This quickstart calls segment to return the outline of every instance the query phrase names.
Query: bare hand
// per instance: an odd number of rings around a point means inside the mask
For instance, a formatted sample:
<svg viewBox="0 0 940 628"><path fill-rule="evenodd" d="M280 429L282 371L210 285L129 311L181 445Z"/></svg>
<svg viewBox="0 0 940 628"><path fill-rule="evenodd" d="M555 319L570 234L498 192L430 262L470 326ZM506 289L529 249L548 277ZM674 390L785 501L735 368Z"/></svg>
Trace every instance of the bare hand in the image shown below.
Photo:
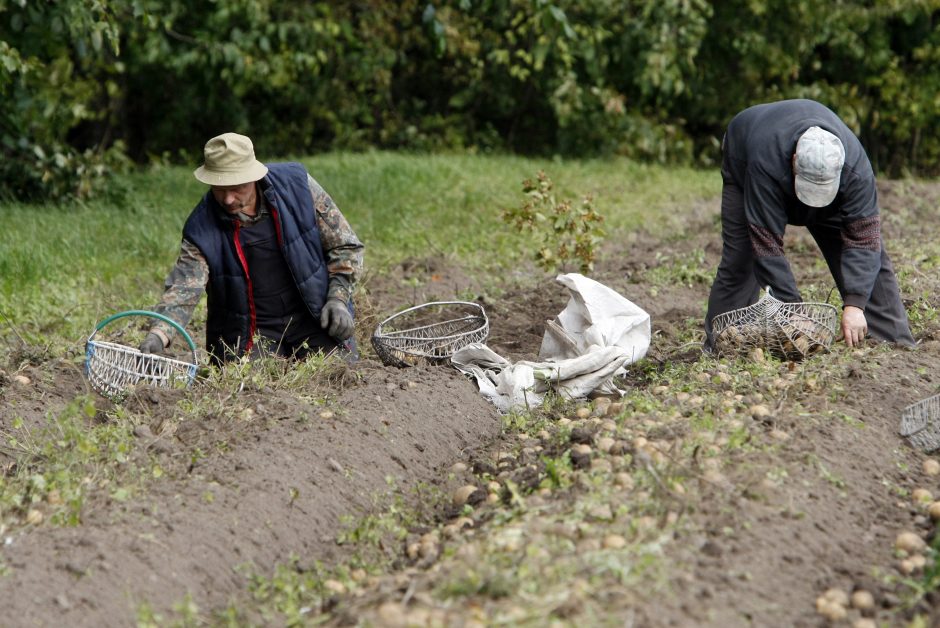
<svg viewBox="0 0 940 628"><path fill-rule="evenodd" d="M848 347L862 346L867 331L867 323L863 309L853 306L846 306L843 310L841 326L844 339Z"/></svg>

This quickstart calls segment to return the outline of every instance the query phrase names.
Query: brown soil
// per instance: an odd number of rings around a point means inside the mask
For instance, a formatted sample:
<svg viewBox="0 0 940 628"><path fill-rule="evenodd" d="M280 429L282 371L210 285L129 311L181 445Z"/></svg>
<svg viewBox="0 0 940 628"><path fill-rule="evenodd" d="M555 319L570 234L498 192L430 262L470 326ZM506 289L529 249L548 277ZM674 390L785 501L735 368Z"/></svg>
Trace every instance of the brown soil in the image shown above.
<svg viewBox="0 0 940 628"><path fill-rule="evenodd" d="M199 422L180 420L177 400L199 399L200 391L141 391L126 404L150 419L138 429L134 456L154 455L166 473L127 501L114 501L103 486L86 505L76 527L26 526L2 535L0 593L5 607L0 624L15 626L95 626L132 624L141 602L166 613L188 593L201 609L219 608L245 592L244 564L263 574L297 556L302 563L332 563L347 556L336 540L346 517L372 513L390 491L412 500L419 484L447 491L469 480L446 472L454 462L483 460L474 453L500 444L501 420L469 381L447 367L386 368L368 359L372 350L363 346L365 358L344 375L348 385L324 407L284 391L246 388L232 394L251 412L232 417L221 410ZM923 457L896 434L903 406L939 391L940 329L935 325L921 334L918 350L867 350L856 363L844 346L819 359L833 380L819 387L804 386L781 400L754 439L767 443L772 429L790 436L770 453L742 454L727 464L727 482L689 486L683 512L688 521L664 551L677 567L668 594L633 592L610 601L609 616L647 626L824 625L813 605L825 588L863 586L877 595L876 615L896 611L898 592L872 573L895 570L894 537L901 529L931 530L930 522L898 491L924 487L940 494L940 481L919 474ZM655 364L703 359L696 343L679 345L680 333L699 328L708 291L707 281L655 286L645 279L652 267L704 250L706 267L715 268L719 254L716 200L689 211L686 229L663 241L636 235L606 250L595 277L646 309L652 316L654 336L649 358ZM498 299L483 301L492 327L488 345L510 359L536 357L545 322L563 308L568 296L550 277L534 274L528 284L509 285ZM444 258L412 261L368 280L359 317L365 328L404 306L470 293L481 284ZM0 377L0 429L8 433L15 418L37 428L87 388L75 360L58 360L21 372L32 380L26 386ZM886 183L881 190L886 240L897 267L917 262L893 243L912 243L940 227L936 209L940 189L925 184ZM816 265L814 247L797 229L787 239L798 281L826 282L826 270ZM383 580L357 601L349 600L336 623L366 618L383 598L404 593ZM937 308L940 278L923 275L916 294L903 295L910 305L926 294ZM434 586L433 570L410 582L407 597ZM780 487L758 481L773 469L786 469L790 479ZM12 474L11 455L0 448L0 471ZM835 479L820 486L821 468ZM853 420L822 420L843 414ZM689 416L676 400L680 418ZM682 418L668 428L682 430ZM641 377L628 385L647 386Z"/></svg>
<svg viewBox="0 0 940 628"><path fill-rule="evenodd" d="M235 568L247 564L264 574L295 556L309 562L332 562L344 551L336 542L346 517L360 517L373 512L390 486L400 487L405 497L420 483L450 488L443 469L498 435L500 423L492 408L461 375L451 369L422 367L400 370L363 360L354 371L359 381L327 406L332 418L320 416L325 409L277 391L241 391L239 404L253 411L250 416L213 416L201 422L174 421L174 402L197 391L144 390L124 403L153 418L138 429L138 454L155 453L167 477L151 483L143 495L123 503L108 499L106 489L84 508L81 526L25 528L7 536L1 559L11 573L0 579L0 597L6 601L2 625L129 625L143 601L159 612L172 608L189 592L200 609L222 605L245 589L245 577ZM60 364L25 372L35 386L6 386L1 424L6 431L16 415L37 426L66 400L85 390L78 369Z"/></svg>

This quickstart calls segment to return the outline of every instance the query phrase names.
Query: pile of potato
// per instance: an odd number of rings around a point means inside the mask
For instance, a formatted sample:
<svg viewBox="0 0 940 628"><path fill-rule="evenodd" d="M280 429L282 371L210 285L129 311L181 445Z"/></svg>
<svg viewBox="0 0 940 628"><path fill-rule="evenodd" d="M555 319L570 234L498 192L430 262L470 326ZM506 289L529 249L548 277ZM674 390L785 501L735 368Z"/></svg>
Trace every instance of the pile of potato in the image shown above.
<svg viewBox="0 0 940 628"><path fill-rule="evenodd" d="M731 325L722 330L716 335L715 346L719 353L742 353L756 347L761 348L781 358L793 360L798 360L826 350L825 345L807 335L795 326L789 325L779 326L775 333L770 334L762 327L751 325Z"/></svg>

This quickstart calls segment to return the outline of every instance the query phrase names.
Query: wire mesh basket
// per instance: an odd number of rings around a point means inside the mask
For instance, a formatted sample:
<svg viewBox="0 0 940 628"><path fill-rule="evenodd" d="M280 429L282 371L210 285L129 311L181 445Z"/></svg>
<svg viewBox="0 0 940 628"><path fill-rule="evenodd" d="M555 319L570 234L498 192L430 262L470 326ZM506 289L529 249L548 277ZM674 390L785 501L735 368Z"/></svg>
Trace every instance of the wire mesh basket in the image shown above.
<svg viewBox="0 0 940 628"><path fill-rule="evenodd" d="M906 437L912 445L926 452L932 452L940 447L940 393L906 407L903 411L899 433Z"/></svg>
<svg viewBox="0 0 940 628"><path fill-rule="evenodd" d="M485 340L489 332L489 322L481 305L472 302L450 301L428 303L406 309L382 321L377 327L372 337L372 345L383 363L389 366L410 366L425 361L440 361L448 358L461 348L469 344Z"/></svg>
<svg viewBox="0 0 940 628"><path fill-rule="evenodd" d="M93 389L102 395L113 400L121 400L131 387L142 384L158 387L186 387L194 380L197 369L196 347L191 337L174 321L158 313L141 310L132 310L116 314L99 323L86 342L85 374ZM188 362L161 355L141 353L138 349L121 344L95 339L96 334L109 324L119 319L130 316L145 316L161 320L173 326L187 342L192 353L192 361Z"/></svg>
<svg viewBox="0 0 940 628"><path fill-rule="evenodd" d="M836 335L838 317L836 308L830 304L805 302L793 303L782 302L771 295L769 291L757 303L718 315L712 321L716 352L720 354L742 353L754 348L761 348L780 358L791 360L798 360L829 349Z"/></svg>

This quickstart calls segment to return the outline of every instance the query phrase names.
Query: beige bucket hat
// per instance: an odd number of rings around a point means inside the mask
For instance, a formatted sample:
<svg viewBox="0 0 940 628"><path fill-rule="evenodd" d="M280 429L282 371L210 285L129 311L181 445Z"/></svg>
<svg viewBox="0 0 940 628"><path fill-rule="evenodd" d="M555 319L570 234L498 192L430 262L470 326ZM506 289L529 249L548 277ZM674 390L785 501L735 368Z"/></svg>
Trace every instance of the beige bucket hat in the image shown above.
<svg viewBox="0 0 940 628"><path fill-rule="evenodd" d="M208 140L203 151L205 163L194 171L195 178L201 182L213 186L235 186L260 180L268 173L268 167L256 160L252 142L248 137L235 133L225 133Z"/></svg>

